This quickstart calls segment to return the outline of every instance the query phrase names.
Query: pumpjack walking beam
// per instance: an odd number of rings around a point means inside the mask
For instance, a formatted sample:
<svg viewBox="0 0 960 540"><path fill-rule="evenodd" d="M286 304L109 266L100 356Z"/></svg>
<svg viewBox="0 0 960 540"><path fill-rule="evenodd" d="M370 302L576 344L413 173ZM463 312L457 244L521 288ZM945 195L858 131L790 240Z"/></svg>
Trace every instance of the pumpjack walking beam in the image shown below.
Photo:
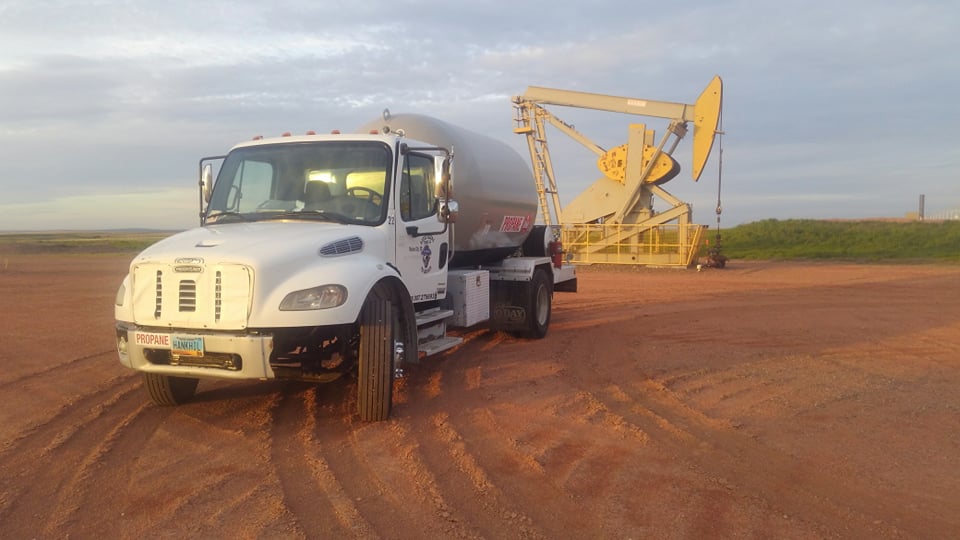
<svg viewBox="0 0 960 540"><path fill-rule="evenodd" d="M693 162L692 176L695 181L699 179L711 151L719 120L722 101L722 79L716 75L693 104L689 104L615 96L531 86L523 95L515 99L516 103L528 102L543 105L553 105L583 108L668 119L684 124L692 121L694 125Z"/></svg>

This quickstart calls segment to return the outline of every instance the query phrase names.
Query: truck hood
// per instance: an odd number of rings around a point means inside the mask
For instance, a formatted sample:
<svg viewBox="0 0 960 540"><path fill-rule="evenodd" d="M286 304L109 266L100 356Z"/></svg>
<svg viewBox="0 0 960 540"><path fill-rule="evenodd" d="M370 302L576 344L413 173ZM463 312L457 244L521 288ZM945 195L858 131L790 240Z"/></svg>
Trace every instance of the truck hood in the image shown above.
<svg viewBox="0 0 960 540"><path fill-rule="evenodd" d="M319 222L275 221L214 225L193 229L169 237L144 250L131 263L127 286L130 291L118 318L149 326L177 328L202 328L208 330L238 330L249 327L283 327L349 323L355 320L366 292L377 279L391 273L392 244L387 245L388 225L376 227ZM315 311L277 311L286 295L326 284L337 284L349 290L347 302L337 308Z"/></svg>
<svg viewBox="0 0 960 540"><path fill-rule="evenodd" d="M173 235L149 247L138 255L134 263L149 261L172 261L185 258L200 258L207 262L227 262L245 264L256 267L266 264L289 264L305 258L315 260L320 254L320 249L353 238L358 238L369 248L371 243L378 244L382 234L377 228L324 222L272 222L237 223L200 227Z"/></svg>

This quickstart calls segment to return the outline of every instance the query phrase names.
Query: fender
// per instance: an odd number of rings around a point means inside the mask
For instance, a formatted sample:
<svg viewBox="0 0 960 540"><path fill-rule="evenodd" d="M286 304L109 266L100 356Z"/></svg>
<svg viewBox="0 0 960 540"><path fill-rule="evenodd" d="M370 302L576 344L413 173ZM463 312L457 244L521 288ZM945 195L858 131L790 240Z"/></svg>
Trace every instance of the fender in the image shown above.
<svg viewBox="0 0 960 540"><path fill-rule="evenodd" d="M402 328L400 330L406 352L404 362L409 363L419 363L417 327L415 308L408 290L398 274L387 276L375 283L365 297L373 293L373 288L382 286L388 289L391 295L391 301L400 308Z"/></svg>
<svg viewBox="0 0 960 540"><path fill-rule="evenodd" d="M397 271L386 262L366 253L361 253L337 259L320 261L316 264L299 270L268 291L257 287L249 320L248 327L289 327L349 324L356 322L367 296L376 284L386 278L400 279ZM284 298L292 292L326 284L336 284L344 286L347 291L347 299L343 305L329 309L305 311L279 311L278 307Z"/></svg>

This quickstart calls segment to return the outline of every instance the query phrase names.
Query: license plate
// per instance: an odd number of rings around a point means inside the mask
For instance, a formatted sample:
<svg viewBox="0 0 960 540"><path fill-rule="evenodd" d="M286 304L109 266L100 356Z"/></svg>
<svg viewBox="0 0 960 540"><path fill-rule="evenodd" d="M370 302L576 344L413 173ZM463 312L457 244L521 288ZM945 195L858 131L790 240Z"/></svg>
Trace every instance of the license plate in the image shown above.
<svg viewBox="0 0 960 540"><path fill-rule="evenodd" d="M204 340L202 336L196 337L172 336L171 343L171 353L175 355L184 356L193 356L198 357L204 355Z"/></svg>

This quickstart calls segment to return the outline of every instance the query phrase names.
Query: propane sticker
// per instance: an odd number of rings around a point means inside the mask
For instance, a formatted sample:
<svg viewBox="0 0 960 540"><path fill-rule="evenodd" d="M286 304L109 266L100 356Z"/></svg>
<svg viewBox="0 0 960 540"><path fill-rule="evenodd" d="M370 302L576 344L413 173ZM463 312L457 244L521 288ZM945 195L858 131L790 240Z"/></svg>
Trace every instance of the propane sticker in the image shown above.
<svg viewBox="0 0 960 540"><path fill-rule="evenodd" d="M530 228L531 216L504 216L500 229L500 232L513 233L524 232Z"/></svg>
<svg viewBox="0 0 960 540"><path fill-rule="evenodd" d="M138 332L134 332L134 343L140 346L156 348L171 348L171 336L167 334Z"/></svg>

